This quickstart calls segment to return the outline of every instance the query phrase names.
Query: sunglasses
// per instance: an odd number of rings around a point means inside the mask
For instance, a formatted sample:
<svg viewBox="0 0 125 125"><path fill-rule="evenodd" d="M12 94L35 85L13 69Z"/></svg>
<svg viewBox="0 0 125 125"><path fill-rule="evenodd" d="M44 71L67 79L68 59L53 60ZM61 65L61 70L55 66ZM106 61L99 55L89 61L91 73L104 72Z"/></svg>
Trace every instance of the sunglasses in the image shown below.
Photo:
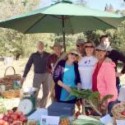
<svg viewBox="0 0 125 125"><path fill-rule="evenodd" d="M96 51L101 52L106 52L106 50L102 50L96 49Z"/></svg>
<svg viewBox="0 0 125 125"><path fill-rule="evenodd" d="M74 53L69 53L72 55L77 57L78 55Z"/></svg>
<svg viewBox="0 0 125 125"><path fill-rule="evenodd" d="M85 48L94 48L94 46L85 46Z"/></svg>

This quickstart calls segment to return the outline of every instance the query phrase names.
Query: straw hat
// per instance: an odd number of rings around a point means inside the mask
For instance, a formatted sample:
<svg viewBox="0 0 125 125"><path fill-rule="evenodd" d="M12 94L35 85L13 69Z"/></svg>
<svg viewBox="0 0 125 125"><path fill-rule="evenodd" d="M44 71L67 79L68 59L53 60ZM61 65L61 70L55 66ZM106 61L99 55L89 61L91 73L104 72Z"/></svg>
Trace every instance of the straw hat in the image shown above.
<svg viewBox="0 0 125 125"><path fill-rule="evenodd" d="M81 55L78 53L79 52L74 49L71 50L67 53L70 54L72 53L79 56Z"/></svg>
<svg viewBox="0 0 125 125"><path fill-rule="evenodd" d="M64 46L59 42L55 42L53 46L49 47L52 49L55 47L59 47L62 48Z"/></svg>
<svg viewBox="0 0 125 125"><path fill-rule="evenodd" d="M76 44L76 45L83 44L86 42L84 39L77 39Z"/></svg>

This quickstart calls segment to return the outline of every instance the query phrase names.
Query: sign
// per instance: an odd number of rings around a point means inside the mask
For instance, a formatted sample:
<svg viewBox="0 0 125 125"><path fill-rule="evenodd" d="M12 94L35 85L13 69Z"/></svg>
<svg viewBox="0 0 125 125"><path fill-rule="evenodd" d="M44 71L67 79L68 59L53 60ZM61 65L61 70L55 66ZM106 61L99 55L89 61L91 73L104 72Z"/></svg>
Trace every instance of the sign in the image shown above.
<svg viewBox="0 0 125 125"><path fill-rule="evenodd" d="M109 124L113 124L113 118L108 114L106 115L101 118L100 119L101 122L106 125Z"/></svg>
<svg viewBox="0 0 125 125"><path fill-rule="evenodd" d="M41 125L59 125L60 117L58 116L50 116L42 115L41 118L41 122L40 120Z"/></svg>

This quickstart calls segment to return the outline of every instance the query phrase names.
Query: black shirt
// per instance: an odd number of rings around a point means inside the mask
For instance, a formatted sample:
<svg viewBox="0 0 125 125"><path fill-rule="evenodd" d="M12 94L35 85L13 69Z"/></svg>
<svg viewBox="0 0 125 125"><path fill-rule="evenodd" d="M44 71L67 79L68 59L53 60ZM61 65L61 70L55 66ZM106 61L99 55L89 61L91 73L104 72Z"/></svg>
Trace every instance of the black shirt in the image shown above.
<svg viewBox="0 0 125 125"><path fill-rule="evenodd" d="M115 67L117 73L117 69L118 61L121 61L123 63L123 67L121 71L122 75L123 74L125 73L125 55L124 55L120 52L116 50L111 50L108 55L109 58L113 60L112 61L116 64L116 69ZM120 80L119 77L116 77L116 85L119 85L120 84Z"/></svg>
<svg viewBox="0 0 125 125"><path fill-rule="evenodd" d="M125 55L124 55L120 52L116 50L111 50L108 55L109 58L113 60L112 61L116 64L116 68L117 68L118 62L119 61L121 61L123 64L124 65L121 72L123 75L125 72ZM117 69L115 70L117 71Z"/></svg>
<svg viewBox="0 0 125 125"><path fill-rule="evenodd" d="M31 54L31 55L26 65L24 72L23 77L26 77L33 63L34 67L34 73L39 73L39 74L48 72L47 66L48 58L50 54L44 51L43 53L36 52L36 53Z"/></svg>

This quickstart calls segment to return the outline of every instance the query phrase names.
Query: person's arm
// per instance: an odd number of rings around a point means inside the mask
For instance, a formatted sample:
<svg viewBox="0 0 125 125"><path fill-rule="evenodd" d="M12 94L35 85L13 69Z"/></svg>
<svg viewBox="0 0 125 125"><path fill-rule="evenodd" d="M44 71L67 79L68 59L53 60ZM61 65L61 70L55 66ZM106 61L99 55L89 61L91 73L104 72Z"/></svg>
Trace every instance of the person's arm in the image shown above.
<svg viewBox="0 0 125 125"><path fill-rule="evenodd" d="M59 62L58 63L55 68L53 72L53 79L56 84L60 79L61 81L61 76L63 67L61 63L61 61Z"/></svg>
<svg viewBox="0 0 125 125"><path fill-rule="evenodd" d="M33 54L32 54L29 59L25 67L24 74L23 73L23 78L27 78L26 77L33 63Z"/></svg>
<svg viewBox="0 0 125 125"><path fill-rule="evenodd" d="M63 83L61 80L58 80L57 84L61 87L65 89L66 91L70 92L71 90L71 88Z"/></svg>
<svg viewBox="0 0 125 125"><path fill-rule="evenodd" d="M116 85L116 80L115 67L114 69L113 64L109 64L111 63L107 64L106 64L104 72L104 80L105 88L104 88L106 93L104 93L106 94L102 96L104 96L108 94L112 95L114 96L110 99L109 100L109 101L113 101L116 100L118 95Z"/></svg>
<svg viewBox="0 0 125 125"><path fill-rule="evenodd" d="M65 66L64 61L60 61L55 68L53 74L53 78L56 84L61 87L68 91L69 93L70 91L70 87L66 85L63 83L61 77L62 79L64 64Z"/></svg>

